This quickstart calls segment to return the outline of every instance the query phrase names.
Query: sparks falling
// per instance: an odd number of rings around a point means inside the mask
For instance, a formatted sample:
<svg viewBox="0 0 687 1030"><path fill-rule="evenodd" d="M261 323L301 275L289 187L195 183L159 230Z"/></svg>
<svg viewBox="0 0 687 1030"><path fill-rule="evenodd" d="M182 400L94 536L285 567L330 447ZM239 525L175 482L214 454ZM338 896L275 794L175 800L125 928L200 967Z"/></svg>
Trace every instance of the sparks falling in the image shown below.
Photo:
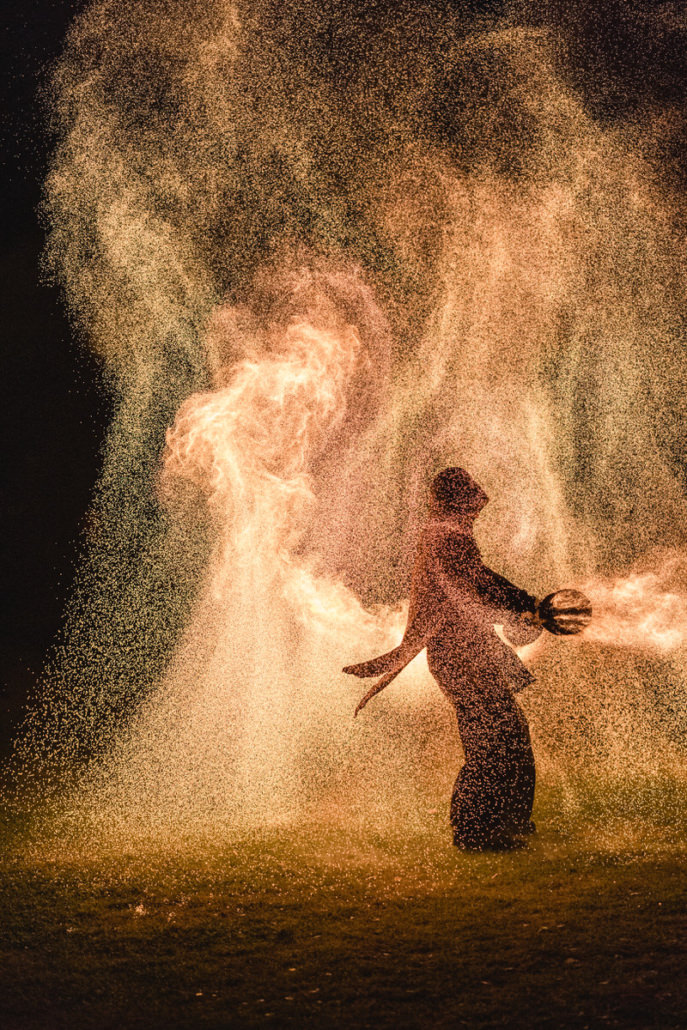
<svg viewBox="0 0 687 1030"><path fill-rule="evenodd" d="M528 649L539 682L524 700L551 776L602 753L615 769L633 769L636 705L641 709L645 752L680 757L687 706L680 656L686 640L684 456L671 428L683 415L684 252L673 231L677 200L658 182L628 134L599 126L557 72L550 33L501 23L476 36L448 19L440 62L400 23L370 45L362 25L347 27L351 77L340 91L341 68L319 56L311 6L291 5L278 17L267 4L169 4L99 1L77 20L54 82L60 137L47 184L50 254L76 321L105 364L117 402L88 532L89 546L67 619L65 637L21 749L89 760L73 808L132 827L276 821L338 809L339 817L412 818L455 738L451 721L420 657L380 703L372 730L351 721L356 689L339 671L342 665L399 641L415 536L428 481L443 464L466 466L494 498L477 531L487 561L539 596L563 585L585 588L600 616L573 649L549 639ZM383 723L388 747L368 747Z"/></svg>

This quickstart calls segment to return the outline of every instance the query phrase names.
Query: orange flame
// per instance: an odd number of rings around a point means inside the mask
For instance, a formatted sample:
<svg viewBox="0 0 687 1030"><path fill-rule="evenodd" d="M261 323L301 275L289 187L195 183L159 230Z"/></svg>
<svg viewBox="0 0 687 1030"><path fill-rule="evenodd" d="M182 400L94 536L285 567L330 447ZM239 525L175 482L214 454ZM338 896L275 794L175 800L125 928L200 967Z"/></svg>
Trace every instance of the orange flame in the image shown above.
<svg viewBox="0 0 687 1030"><path fill-rule="evenodd" d="M667 653L683 647L687 641L687 594L679 581L679 574L685 558L675 555L655 571L636 572L624 577L591 580L581 587L590 596L594 612L591 623L582 636L587 641L609 646Z"/></svg>

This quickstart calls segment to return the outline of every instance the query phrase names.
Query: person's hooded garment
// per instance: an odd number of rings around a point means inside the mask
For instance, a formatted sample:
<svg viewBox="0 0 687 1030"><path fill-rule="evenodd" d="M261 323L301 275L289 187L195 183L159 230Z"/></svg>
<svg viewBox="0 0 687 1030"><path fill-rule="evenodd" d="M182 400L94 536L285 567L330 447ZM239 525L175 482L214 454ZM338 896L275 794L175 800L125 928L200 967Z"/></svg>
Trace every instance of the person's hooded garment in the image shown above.
<svg viewBox="0 0 687 1030"><path fill-rule="evenodd" d="M401 643L391 651L368 661L345 667L344 672L361 677L382 676L367 696L373 696L391 682L413 658L435 638L444 637L449 631L455 648L461 649L461 662L472 681L493 682L495 678L515 693L533 681L533 677L511 648L497 636L493 625L507 623L527 612L535 612L536 599L485 566L471 531L460 520L430 516L420 539L412 579L407 626Z"/></svg>

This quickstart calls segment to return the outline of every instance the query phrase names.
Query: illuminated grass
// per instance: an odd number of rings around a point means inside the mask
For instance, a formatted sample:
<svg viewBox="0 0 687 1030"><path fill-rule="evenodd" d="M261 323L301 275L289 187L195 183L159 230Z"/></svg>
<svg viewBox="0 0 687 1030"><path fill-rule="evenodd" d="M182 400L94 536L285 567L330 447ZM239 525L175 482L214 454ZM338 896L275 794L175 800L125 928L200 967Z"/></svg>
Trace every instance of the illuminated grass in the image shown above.
<svg viewBox="0 0 687 1030"><path fill-rule="evenodd" d="M572 819L562 817L558 794L545 793L535 813L542 830L527 850L509 854L464 855L450 848L441 813L423 836L357 834L334 827L306 827L283 834L254 835L222 845L196 841L194 846L117 855L15 850L2 866L2 1022L4 1028L117 1026L214 1027L259 1025L413 1027L569 1026L682 1027L687 999L685 843L680 837L681 788L665 785L609 796L603 791Z"/></svg>

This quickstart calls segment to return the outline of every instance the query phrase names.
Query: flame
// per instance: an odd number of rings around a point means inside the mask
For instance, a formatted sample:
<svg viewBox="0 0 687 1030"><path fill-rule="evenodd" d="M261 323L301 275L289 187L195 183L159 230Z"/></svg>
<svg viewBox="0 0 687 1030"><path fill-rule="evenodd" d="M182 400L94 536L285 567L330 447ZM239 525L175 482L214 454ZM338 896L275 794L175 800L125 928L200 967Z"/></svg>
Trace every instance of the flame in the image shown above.
<svg viewBox="0 0 687 1030"><path fill-rule="evenodd" d="M593 602L593 620L583 635L587 641L612 647L667 654L684 647L687 642L687 593L680 585L679 574L684 571L687 556L678 554L654 571L636 572L624 577L592 580L584 584L583 589Z"/></svg>
<svg viewBox="0 0 687 1030"><path fill-rule="evenodd" d="M170 482L177 475L200 488L210 508L224 524L230 542L261 547L267 539L276 547L281 536L284 547L298 531L299 515L312 498L308 466L330 434L346 419L346 385L355 367L361 341L351 326L343 334L319 331L304 322L287 326L277 351L258 359L241 361L232 369L229 385L215 392L192 395L182 406L172 428L167 432L163 474L163 493L172 489ZM259 525L252 541L246 536Z"/></svg>
<svg viewBox="0 0 687 1030"><path fill-rule="evenodd" d="M401 635L415 540L432 474L445 464L466 466L492 498L476 528L486 563L537 595L579 583L595 605L594 621L575 646L541 637L526 653L542 675L522 703L536 717L540 748L564 724L561 766L596 750L630 766L635 683L649 675L628 651L645 651L673 693L672 716L656 718L660 754L684 737L685 670L668 673L655 658L683 646L685 584L658 565L639 566L658 545L685 552L684 450L673 429L687 414L682 386L685 258L678 233L682 201L657 179L626 132L600 125L560 74L555 39L545 30L506 27L469 36L461 19L442 28L450 42L435 63L430 48L404 45L417 23L403 18L382 37L396 48L397 65L349 24L359 63L343 100L337 62L311 60L310 35L326 38L307 5L288 5L276 20L270 5L213 1L156 7L133 0L121 10L95 0L75 25L54 83L60 136L46 188L51 254L76 321L108 366L117 402L92 521L97 530L67 617L66 641L25 744L29 765L42 748L67 753L75 741L102 755L83 806L170 825L284 818L323 801L411 820L421 785L457 761L455 727L420 657L353 727L351 716L360 690L340 673L341 666L395 645ZM568 714L585 697L593 733ZM592 707L605 675L608 721ZM615 649L624 664L597 655L591 643Z"/></svg>

